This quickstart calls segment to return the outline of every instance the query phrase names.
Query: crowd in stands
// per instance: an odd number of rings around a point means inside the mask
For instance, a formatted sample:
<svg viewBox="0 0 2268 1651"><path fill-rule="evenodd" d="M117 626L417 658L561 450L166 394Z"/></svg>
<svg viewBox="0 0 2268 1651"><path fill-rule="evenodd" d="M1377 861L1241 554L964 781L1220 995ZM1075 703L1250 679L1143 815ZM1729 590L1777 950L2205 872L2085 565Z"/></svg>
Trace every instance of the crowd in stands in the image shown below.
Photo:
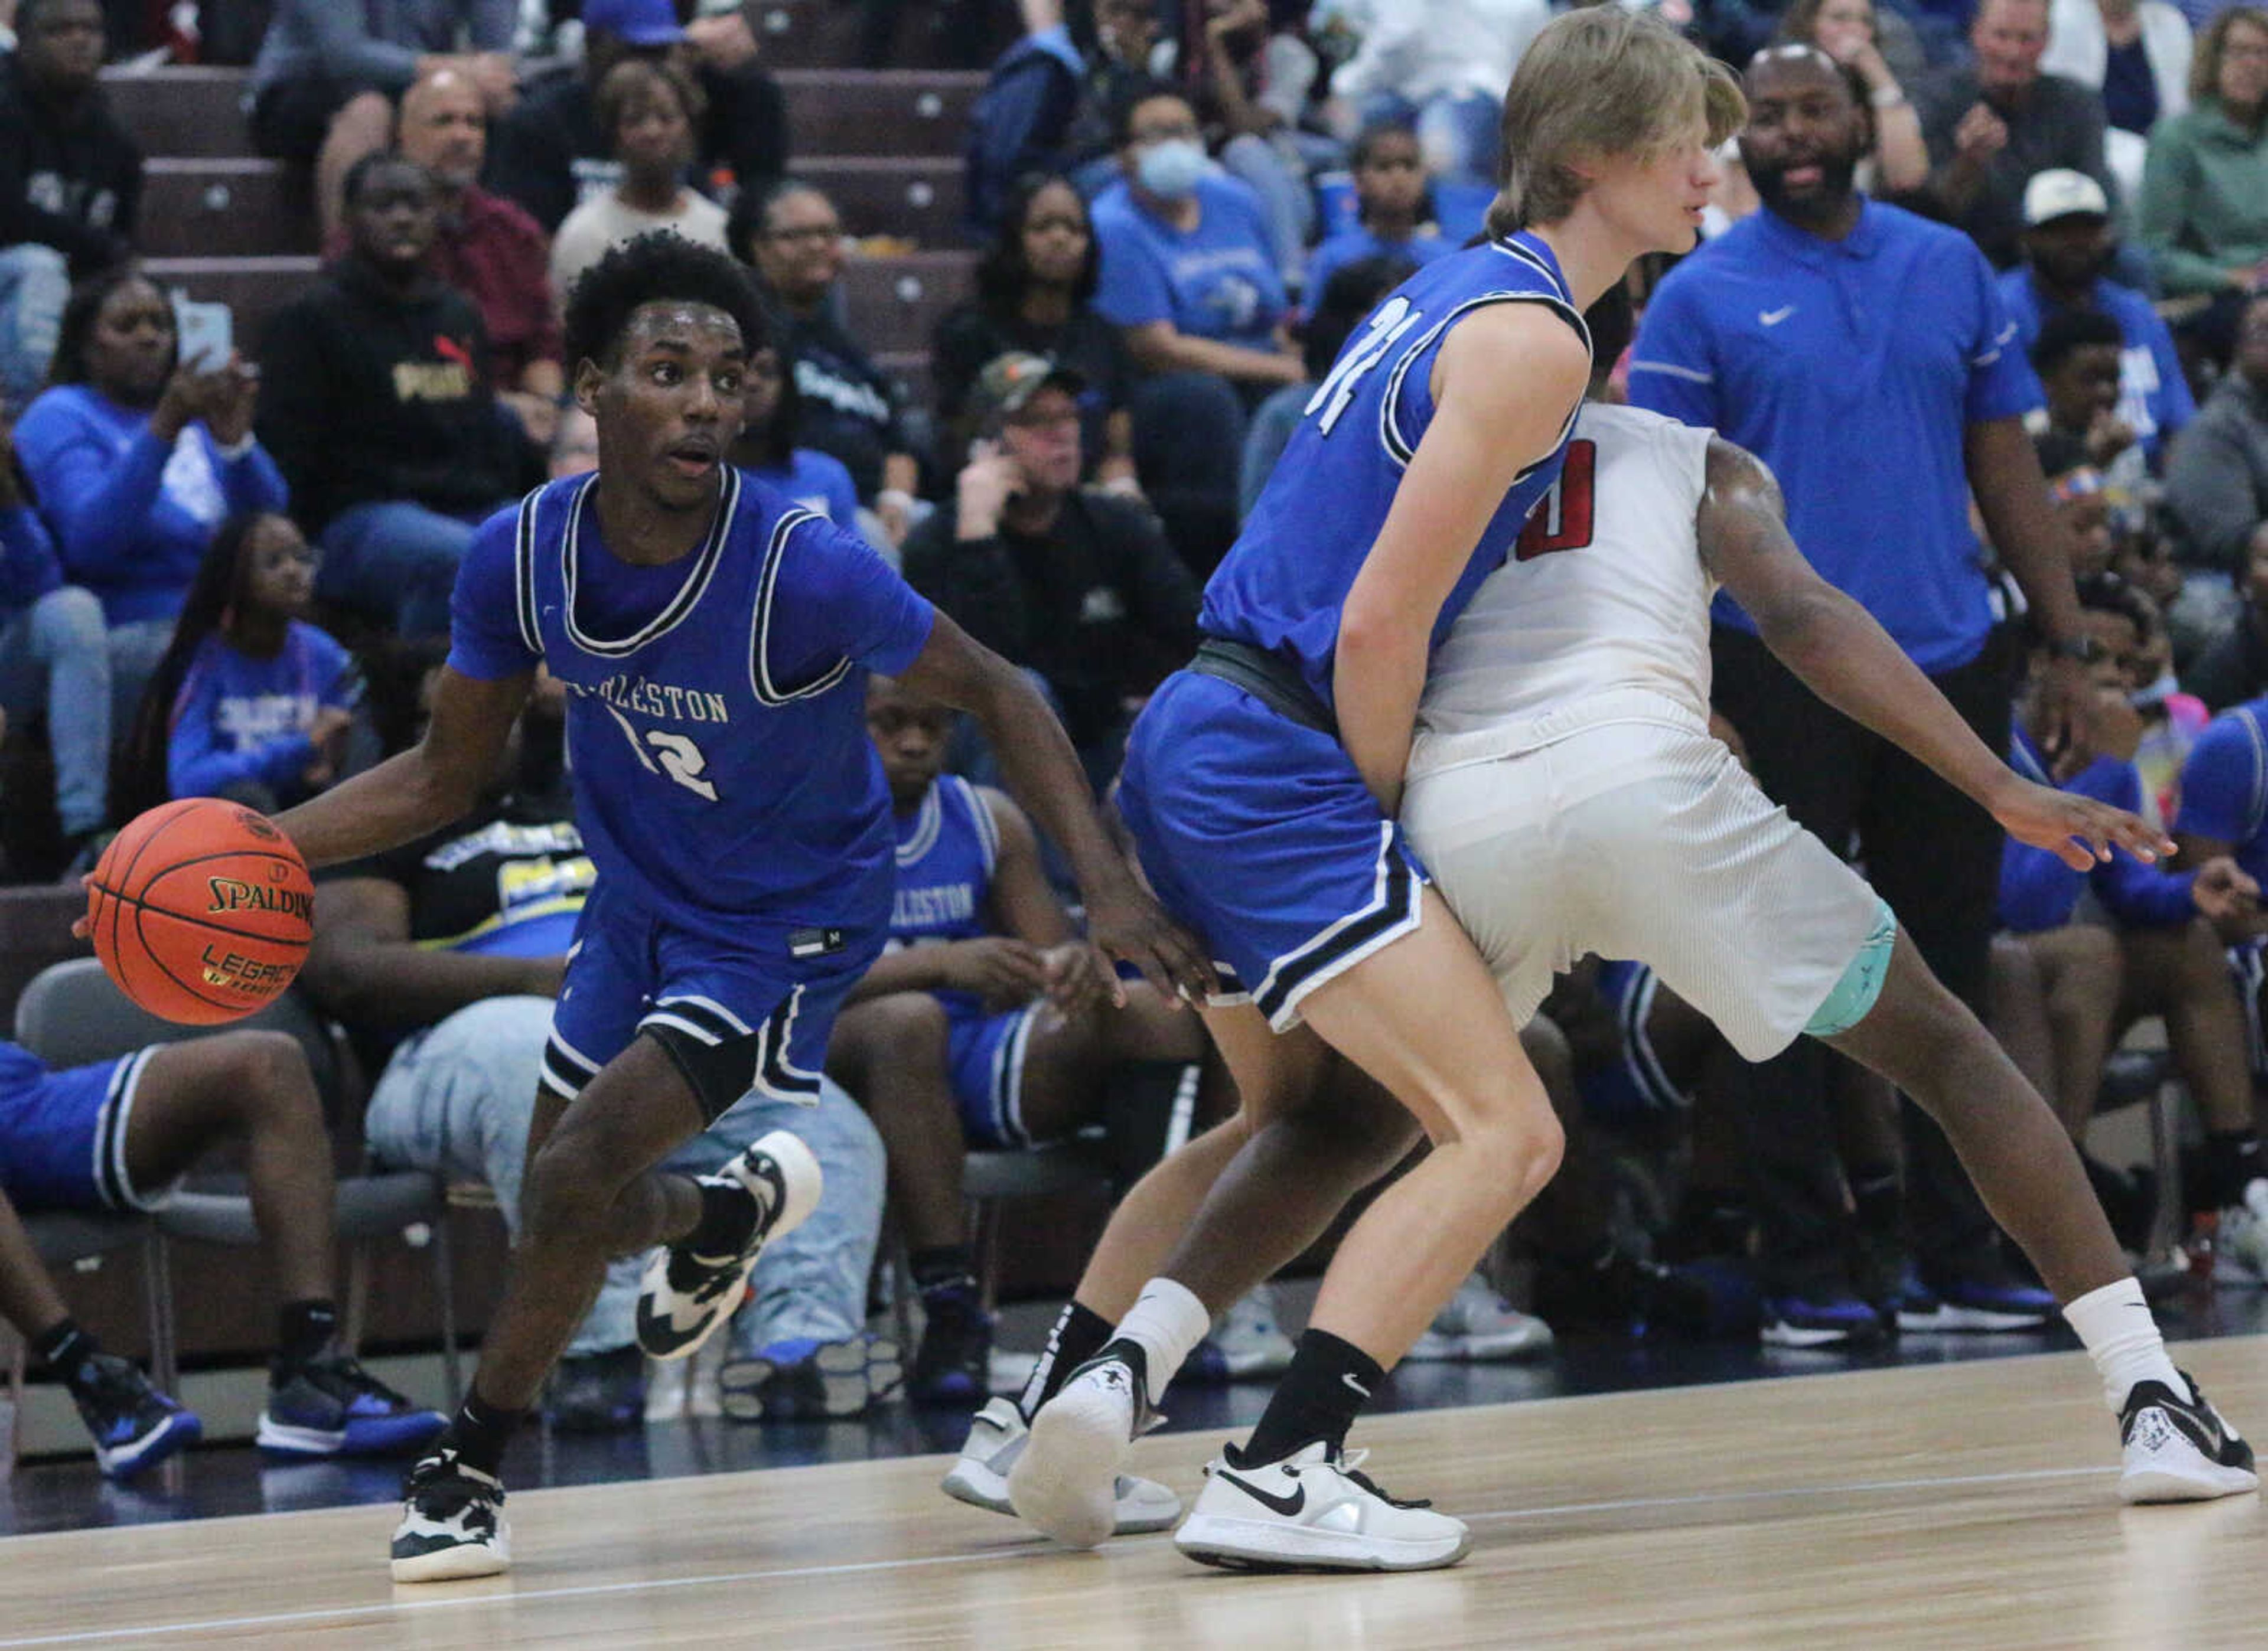
<svg viewBox="0 0 2268 1651"><path fill-rule="evenodd" d="M142 159L97 71L152 42L112 40L99 0L17 0L0 77L0 700L11 732L7 808L54 824L6 833L17 882L83 872L111 829L168 795L285 807L415 735L418 684L446 635L455 568L477 524L534 485L599 463L559 332L564 295L608 247L660 230L730 250L771 301L776 336L749 363L736 465L865 538L949 615L1042 681L1101 796L1143 697L1196 646L1200 593L1291 433L1364 318L1410 271L1487 231L1503 90L1547 0L1035 0L939 12L1019 36L990 65L962 150L974 290L935 326L928 397L910 395L844 305L844 219L806 179L752 10L683 0L278 0L249 74L249 142L303 172L324 269L253 338L232 334L142 272ZM1694 255L1631 276L1642 319L1611 393L1739 439L1773 466L1801 547L2024 773L2146 812L2184 845L2176 862L2072 872L1807 695L1729 602L1713 615L1719 727L1776 801L1864 867L1947 985L1977 1008L2084 1146L2114 1049L2138 1020L2156 1020L2198 1117L2183 1257L2152 1256L2156 1282L2268 1276L2268 1175L2257 1134L2268 929L2268 11L2208 0L1662 0L1662 9L1749 76L1752 106ZM920 1402L973 1406L989 1389L990 1332L962 1228L961 1156L1107 1127L1194 1068L1198 1112L1224 1104L1219 1070L1186 1016L1101 1009L1034 828L989 784L995 759L939 708L878 681L868 716L899 813L900 941L843 1016L821 1105L791 1117L754 1095L684 1150L703 1170L774 1126L802 1134L827 1167L822 1215L767 1253L735 1329L723 1402L749 1417L853 1414L883 1389L862 1327L886 1203L928 1322L907 1383ZM1811 1043L1751 1068L1642 968L1589 959L1563 980L1528 1041L1570 1126L1569 1169L1506 1248L1536 1263L1532 1305L1556 1329L1747 1335L1804 1347L2051 1322L2054 1304L2003 1244L1936 1129ZM511 1222L559 970L588 885L552 695L538 697L499 790L438 838L324 878L305 993L355 1036L377 1081L365 1132L386 1161L487 1181ZM624 1264L569 1353L551 1405L563 1426L622 1426L643 1413ZM1476 1280L1418 1356L1501 1357L1547 1349L1551 1332ZM1240 1305L1200 1368L1259 1375L1289 1354L1264 1295ZM2092 647L2036 648L2025 615L2059 596L2068 562ZM2089 1157L2097 1191L2138 1251L2150 1222L2146 1180ZM902 8L873 0L865 40L884 51ZM64 1337L91 1391L116 1372Z"/></svg>

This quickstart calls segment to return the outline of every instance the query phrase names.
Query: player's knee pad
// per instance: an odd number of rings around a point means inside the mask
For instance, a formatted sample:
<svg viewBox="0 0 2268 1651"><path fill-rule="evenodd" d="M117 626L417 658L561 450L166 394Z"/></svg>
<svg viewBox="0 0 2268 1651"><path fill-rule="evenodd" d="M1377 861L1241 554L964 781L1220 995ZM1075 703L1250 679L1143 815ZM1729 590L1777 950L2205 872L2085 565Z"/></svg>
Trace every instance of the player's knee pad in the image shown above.
<svg viewBox="0 0 2268 1651"><path fill-rule="evenodd" d="M751 1090L762 1053L763 1036L761 1031L707 1042L673 1024L648 1022L640 1030L666 1053L693 1091L706 1126L712 1123Z"/></svg>
<svg viewBox="0 0 2268 1651"><path fill-rule="evenodd" d="M1880 906L1876 924L1805 1028L1807 1034L1822 1038L1830 1038L1856 1027L1873 1009L1885 981L1898 929L1895 916L1885 901Z"/></svg>

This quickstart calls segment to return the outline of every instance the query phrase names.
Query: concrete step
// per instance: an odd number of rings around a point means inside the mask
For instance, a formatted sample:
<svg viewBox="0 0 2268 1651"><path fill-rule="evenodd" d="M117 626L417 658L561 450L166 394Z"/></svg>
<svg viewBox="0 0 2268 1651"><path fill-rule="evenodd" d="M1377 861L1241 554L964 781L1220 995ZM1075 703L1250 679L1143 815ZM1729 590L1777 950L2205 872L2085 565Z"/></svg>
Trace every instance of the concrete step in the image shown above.
<svg viewBox="0 0 2268 1651"><path fill-rule="evenodd" d="M973 293L974 253L934 251L893 258L856 259L846 264L841 279L846 317L852 334L873 356L927 354L938 319Z"/></svg>
<svg viewBox="0 0 2268 1651"><path fill-rule="evenodd" d="M874 158L816 155L793 162L792 174L822 189L835 204L847 231L855 236L894 236L914 241L925 249L948 249L966 245L961 221L963 194L962 167L957 159Z"/></svg>
<svg viewBox="0 0 2268 1651"><path fill-rule="evenodd" d="M316 251L316 231L304 181L292 179L279 163L249 158L173 157L152 159L145 163L140 242L144 255L159 258L210 255L224 252L239 256L308 254Z"/></svg>

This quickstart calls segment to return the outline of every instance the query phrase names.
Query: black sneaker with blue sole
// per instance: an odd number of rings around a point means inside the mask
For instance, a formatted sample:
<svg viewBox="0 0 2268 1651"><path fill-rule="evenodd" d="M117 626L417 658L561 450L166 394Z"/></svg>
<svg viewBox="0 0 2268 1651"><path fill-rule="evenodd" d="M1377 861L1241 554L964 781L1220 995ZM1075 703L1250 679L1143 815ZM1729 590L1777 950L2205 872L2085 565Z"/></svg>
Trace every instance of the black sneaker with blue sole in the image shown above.
<svg viewBox="0 0 2268 1651"><path fill-rule="evenodd" d="M74 1400L93 1440L97 1462L104 1475L122 1480L149 1469L202 1438L202 1419L156 1389L140 1369L125 1358L97 1353L87 1361L93 1378L82 1388L74 1389Z"/></svg>
<svg viewBox="0 0 2268 1651"><path fill-rule="evenodd" d="M258 1425L256 1442L262 1450L298 1457L390 1456L423 1449L438 1438L446 1426L446 1417L436 1411L422 1408L369 1375L354 1358L338 1354L277 1374Z"/></svg>

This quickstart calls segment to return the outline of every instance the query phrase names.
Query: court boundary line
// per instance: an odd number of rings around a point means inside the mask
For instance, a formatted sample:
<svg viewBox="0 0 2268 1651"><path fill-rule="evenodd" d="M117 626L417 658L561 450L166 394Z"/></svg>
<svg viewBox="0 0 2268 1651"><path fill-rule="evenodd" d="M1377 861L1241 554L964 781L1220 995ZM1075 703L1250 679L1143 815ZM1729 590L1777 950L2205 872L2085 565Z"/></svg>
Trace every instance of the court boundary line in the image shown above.
<svg viewBox="0 0 2268 1651"><path fill-rule="evenodd" d="M1024 1562L1056 1556L1064 1552L1039 1539L1018 1545L948 1554L757 1569L479 1593L290 1611L0 1639L0 1651L318 1624L343 1625L361 1618L381 1622L408 1613L540 1602L957 1566ZM1501 1523L1611 1512L1778 1501L1836 1495L1858 1495L2108 1477L2120 1471L2111 1467L2073 1467L1894 1479L1870 1479L1814 1486L1783 1486L1493 1510L1461 1515L1468 1523ZM1111 1550L1158 1545L1167 1539L1166 1533L1115 1540Z"/></svg>

